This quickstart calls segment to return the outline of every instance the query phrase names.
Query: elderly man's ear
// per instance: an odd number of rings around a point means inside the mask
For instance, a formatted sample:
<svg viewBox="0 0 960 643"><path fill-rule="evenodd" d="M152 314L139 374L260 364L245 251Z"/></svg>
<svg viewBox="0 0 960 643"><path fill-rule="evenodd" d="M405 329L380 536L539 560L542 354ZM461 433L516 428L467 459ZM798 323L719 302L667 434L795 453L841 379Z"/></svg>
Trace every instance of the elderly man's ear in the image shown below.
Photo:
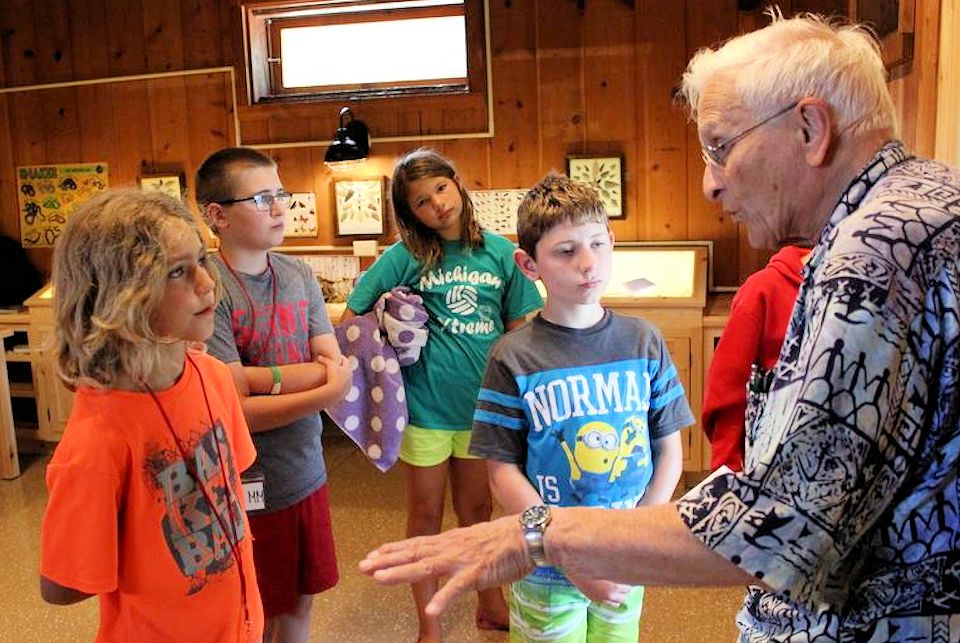
<svg viewBox="0 0 960 643"><path fill-rule="evenodd" d="M819 167L827 163L837 137L833 131L833 115L828 104L819 98L806 98L800 101L797 108L799 112L802 131L804 157L807 164L812 167Z"/></svg>

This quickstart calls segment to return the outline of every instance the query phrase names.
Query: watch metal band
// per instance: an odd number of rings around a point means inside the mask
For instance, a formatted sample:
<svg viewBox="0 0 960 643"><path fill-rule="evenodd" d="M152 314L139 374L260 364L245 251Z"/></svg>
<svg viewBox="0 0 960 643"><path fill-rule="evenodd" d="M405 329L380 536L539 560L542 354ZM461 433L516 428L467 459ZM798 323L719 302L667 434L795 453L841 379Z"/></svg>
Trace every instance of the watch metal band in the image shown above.
<svg viewBox="0 0 960 643"><path fill-rule="evenodd" d="M546 567L550 565L546 560L546 555L544 547L544 531L551 521L550 507L546 505L537 505L526 508L520 515L519 520L522 530L526 548L535 566L540 567Z"/></svg>

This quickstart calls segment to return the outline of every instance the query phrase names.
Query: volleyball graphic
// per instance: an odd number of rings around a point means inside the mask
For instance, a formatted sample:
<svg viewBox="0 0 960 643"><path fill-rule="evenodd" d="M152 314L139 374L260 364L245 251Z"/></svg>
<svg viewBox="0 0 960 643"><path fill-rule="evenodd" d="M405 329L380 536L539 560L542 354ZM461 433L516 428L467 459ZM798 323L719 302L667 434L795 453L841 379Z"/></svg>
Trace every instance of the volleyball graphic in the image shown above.
<svg viewBox="0 0 960 643"><path fill-rule="evenodd" d="M459 315L468 315L474 313L477 309L478 296L477 291L473 286L465 285L458 285L450 289L445 295L445 299L448 309L452 312Z"/></svg>

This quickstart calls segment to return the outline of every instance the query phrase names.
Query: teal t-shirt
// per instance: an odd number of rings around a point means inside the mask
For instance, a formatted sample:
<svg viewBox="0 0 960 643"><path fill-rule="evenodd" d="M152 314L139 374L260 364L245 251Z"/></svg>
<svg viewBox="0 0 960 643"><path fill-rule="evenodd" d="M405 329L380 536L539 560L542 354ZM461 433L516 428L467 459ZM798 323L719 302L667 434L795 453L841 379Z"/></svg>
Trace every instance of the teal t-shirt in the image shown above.
<svg viewBox="0 0 960 643"><path fill-rule="evenodd" d="M429 338L417 362L403 369L410 423L424 428L458 430L470 429L476 400L489 350L504 331L505 322L522 316L542 306L542 300L534 284L521 273L513 261L514 245L506 238L484 231L484 247L469 250L460 241L444 242L442 261L430 271L422 272L420 263L401 242L394 244L362 275L347 301L348 308L359 314L369 311L382 294L398 286L408 286L422 296L429 315Z"/></svg>

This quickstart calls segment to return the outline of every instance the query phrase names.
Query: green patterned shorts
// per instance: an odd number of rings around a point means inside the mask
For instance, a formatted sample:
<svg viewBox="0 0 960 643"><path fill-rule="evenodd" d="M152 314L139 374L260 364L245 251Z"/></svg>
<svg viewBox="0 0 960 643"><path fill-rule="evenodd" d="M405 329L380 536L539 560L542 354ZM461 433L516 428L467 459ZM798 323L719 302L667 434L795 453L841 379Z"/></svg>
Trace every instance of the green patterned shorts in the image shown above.
<svg viewBox="0 0 960 643"><path fill-rule="evenodd" d="M636 643L639 636L639 625L644 593L644 586L634 587L623 604L618 607L591 601L576 588L562 581L536 580L523 579L511 585L509 595L510 623L510 641L514 643L539 643L548 641L554 643Z"/></svg>

